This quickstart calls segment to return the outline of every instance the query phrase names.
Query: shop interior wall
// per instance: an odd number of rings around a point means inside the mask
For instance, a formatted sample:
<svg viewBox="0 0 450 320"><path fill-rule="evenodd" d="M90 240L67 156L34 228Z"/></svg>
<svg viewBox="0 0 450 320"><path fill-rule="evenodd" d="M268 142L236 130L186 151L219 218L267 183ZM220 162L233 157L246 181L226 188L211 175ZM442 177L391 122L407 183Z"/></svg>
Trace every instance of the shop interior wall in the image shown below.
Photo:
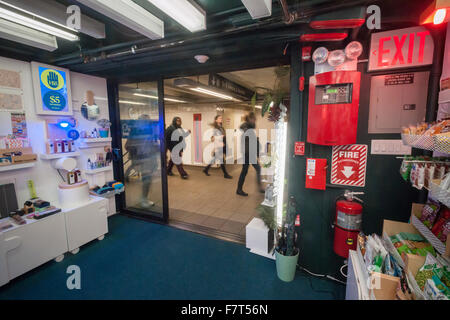
<svg viewBox="0 0 450 320"><path fill-rule="evenodd" d="M7 183L14 182L20 207L30 196L27 184L28 180L33 180L35 185L38 196L53 203L58 201L57 187L62 182L61 178L48 160L43 160L38 157L38 160L33 168L10 171L0 173L0 183ZM22 99L27 123L28 137L34 153L40 154L45 152L46 135L45 122L46 117L40 116L36 114L31 69L31 63L0 57L0 69L20 72L23 92ZM81 116L80 107L86 100L86 91L91 89L94 93L96 102L100 108L100 118L104 118L109 119L106 80L101 78L71 72L71 83L74 117L78 120L79 124L78 130L91 130L98 126L95 122L87 121ZM86 168L87 158L93 156L92 154L103 151L103 147L82 151L82 156L77 158L78 166L82 171ZM109 213L113 215L116 211L114 199L111 199L109 206ZM108 181L113 179L112 172L107 177ZM88 177L83 172L84 178Z"/></svg>
<svg viewBox="0 0 450 320"><path fill-rule="evenodd" d="M329 184L332 147L306 144L306 156L294 156L294 141L306 141L307 134L308 102L308 79L314 72L314 62L308 62L302 65L300 55L301 49L300 45L292 45L291 50L291 104L289 120L288 159L287 167L288 195L295 197L299 205L299 212L301 216L301 226L297 229L299 236L298 243L300 250L299 264L314 272L332 274L338 272L339 268L343 263L343 259L336 255L333 250L333 241L334 233L332 226L335 216L335 202L337 197L343 193L345 189L364 192L366 194L360 197L364 200L363 223L362 230L367 234L375 233L381 234L383 219L388 219L406 222L410 218L411 205L418 197L418 191L413 188L400 177L399 171L401 160L392 155L370 155L371 139L400 139L400 134L368 134L369 107L371 75L366 72L367 68L367 63L358 63L358 70L362 75L357 138L356 144L365 144L369 146L366 183L365 188L342 188ZM306 157L327 159L329 167L327 171L327 191L305 189L306 165ZM303 93L299 92L299 76L305 75L306 85Z"/></svg>

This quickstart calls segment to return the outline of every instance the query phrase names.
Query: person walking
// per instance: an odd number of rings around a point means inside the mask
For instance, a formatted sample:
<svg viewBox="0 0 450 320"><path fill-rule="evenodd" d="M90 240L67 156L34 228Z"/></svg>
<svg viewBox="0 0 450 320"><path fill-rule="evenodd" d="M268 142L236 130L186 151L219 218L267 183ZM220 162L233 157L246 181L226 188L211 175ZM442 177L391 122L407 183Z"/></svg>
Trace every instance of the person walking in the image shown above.
<svg viewBox="0 0 450 320"><path fill-rule="evenodd" d="M209 170L216 160L219 160L221 168L223 172L225 179L232 179L232 176L228 174L225 164L226 160L226 151L227 147L226 140L226 133L223 127L223 117L220 115L216 115L214 121L212 125L214 129L214 133L211 139L214 145L213 157L210 162L203 171L206 175L210 177Z"/></svg>
<svg viewBox="0 0 450 320"><path fill-rule="evenodd" d="M142 190L139 203L142 208L147 209L156 204L153 201L149 200L152 178L158 170L158 160L159 148L158 137L148 133L143 135L137 132L132 132L125 145L125 149L128 151L131 163L127 170L126 177L128 182L132 170L138 171L142 184ZM148 121L152 126L150 118L147 114L144 114L139 117L139 121Z"/></svg>
<svg viewBox="0 0 450 320"><path fill-rule="evenodd" d="M174 165L176 165L178 171L182 179L187 179L188 175L183 166L182 159L183 151L186 147L185 138L191 134L191 129L186 131L181 127L182 121L180 117L174 117L170 126L166 130L165 135L166 143L166 147L170 152L170 158L167 169L167 173L169 176L173 176L172 170ZM172 157L173 155L172 151L177 145L181 144L181 149L179 149L179 163L174 163ZM176 131L179 135L179 139L174 141L172 140L172 136Z"/></svg>
<svg viewBox="0 0 450 320"><path fill-rule="evenodd" d="M239 178L238 185L236 193L241 196L248 196L248 194L243 191L243 187L248 171L250 163L255 169L257 174L257 182L261 193L265 192L263 188L261 182L261 167L258 162L259 154L259 140L256 134L256 118L255 113L251 112L245 117L245 121L240 128L243 133L241 139L241 146L243 150L244 161L241 173ZM256 143L256 146L252 145Z"/></svg>

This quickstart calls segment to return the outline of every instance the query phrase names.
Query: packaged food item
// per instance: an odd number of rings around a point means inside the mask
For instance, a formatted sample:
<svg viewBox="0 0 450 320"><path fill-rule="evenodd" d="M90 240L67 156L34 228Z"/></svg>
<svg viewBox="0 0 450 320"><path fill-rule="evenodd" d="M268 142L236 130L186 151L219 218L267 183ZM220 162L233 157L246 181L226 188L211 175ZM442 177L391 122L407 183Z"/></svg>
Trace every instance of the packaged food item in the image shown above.
<svg viewBox="0 0 450 320"><path fill-rule="evenodd" d="M439 217L434 225L431 230L434 235L439 238L439 240L445 243L447 241L447 237L450 233L450 210L446 207L444 207L444 208L440 214Z"/></svg>
<svg viewBox="0 0 450 320"><path fill-rule="evenodd" d="M431 182L433 178L435 173L436 165L432 163L428 163L426 166L425 171L425 179L424 184L425 188L429 189L431 185Z"/></svg>
<svg viewBox="0 0 450 320"><path fill-rule="evenodd" d="M402 162L402 164L400 168L400 173L402 177L405 181L407 181L409 180L412 166L412 162L410 161L414 158L410 157L406 157Z"/></svg>
<svg viewBox="0 0 450 320"><path fill-rule="evenodd" d="M423 164L419 164L418 169L416 184L414 185L417 189L421 190L425 185L425 165Z"/></svg>
<svg viewBox="0 0 450 320"><path fill-rule="evenodd" d="M420 217L419 216L419 220L423 222L430 230L434 224L435 221L438 213L440 209L440 207L439 203L429 200L427 204L424 206Z"/></svg>
<svg viewBox="0 0 450 320"><path fill-rule="evenodd" d="M427 280L424 287L424 292L426 296L430 299L435 300L449 300L450 298L450 292L448 288L435 276L431 277L433 278Z"/></svg>

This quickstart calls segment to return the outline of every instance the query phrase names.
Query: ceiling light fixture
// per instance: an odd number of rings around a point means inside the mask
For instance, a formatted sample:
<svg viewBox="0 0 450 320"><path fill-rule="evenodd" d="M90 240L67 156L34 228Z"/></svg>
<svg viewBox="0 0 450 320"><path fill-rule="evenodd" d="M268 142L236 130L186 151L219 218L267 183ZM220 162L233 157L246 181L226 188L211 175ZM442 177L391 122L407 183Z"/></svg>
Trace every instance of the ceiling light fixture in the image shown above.
<svg viewBox="0 0 450 320"><path fill-rule="evenodd" d="M437 25L450 21L450 13L449 15L450 7L450 0L434 0L423 12L420 16L420 25L431 24Z"/></svg>
<svg viewBox="0 0 450 320"><path fill-rule="evenodd" d="M206 30L206 14L199 6L192 2L187 0L146 0L169 16L191 32Z"/></svg>
<svg viewBox="0 0 450 320"><path fill-rule="evenodd" d="M189 88L190 90L202 93L220 98L227 100L231 100L238 101L238 99L236 99L233 97L228 95L222 94L218 92L210 90L201 87L198 87L194 88Z"/></svg>
<svg viewBox="0 0 450 320"><path fill-rule="evenodd" d="M32 13L9 4L3 1L0 1L0 18L10 21L14 23L40 31L58 37L71 41L78 41L79 39L77 31L68 27Z"/></svg>
<svg viewBox="0 0 450 320"><path fill-rule="evenodd" d="M141 97L149 98L151 99L158 100L158 97L153 95L144 94L138 93L134 93L133 95ZM180 103L187 103L186 101L180 100L174 98L170 98L166 97L163 99L166 101Z"/></svg>
<svg viewBox="0 0 450 320"><path fill-rule="evenodd" d="M272 0L241 0L244 5L253 19L259 19L265 17L271 16L272 14Z"/></svg>
<svg viewBox="0 0 450 320"><path fill-rule="evenodd" d="M137 102L133 101L123 100L119 100L119 103L125 104L138 105L148 105L145 103Z"/></svg>
<svg viewBox="0 0 450 320"><path fill-rule="evenodd" d="M131 0L77 0L79 2L104 15L143 35L153 40L164 38L164 22Z"/></svg>
<svg viewBox="0 0 450 320"><path fill-rule="evenodd" d="M57 49L58 45L55 36L42 32L2 19L0 19L0 38L6 39L12 41L38 48L49 51L53 51Z"/></svg>

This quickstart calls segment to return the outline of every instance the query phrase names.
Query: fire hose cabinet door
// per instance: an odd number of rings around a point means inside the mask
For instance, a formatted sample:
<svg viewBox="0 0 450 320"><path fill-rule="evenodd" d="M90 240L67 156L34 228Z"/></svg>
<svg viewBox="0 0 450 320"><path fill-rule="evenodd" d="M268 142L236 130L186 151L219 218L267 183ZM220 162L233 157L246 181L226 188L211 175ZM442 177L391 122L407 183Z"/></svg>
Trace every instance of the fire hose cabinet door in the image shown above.
<svg viewBox="0 0 450 320"><path fill-rule="evenodd" d="M337 145L356 144L360 90L361 73L356 71L333 71L319 74L311 77L309 87L308 129L307 141L314 144L332 146Z"/></svg>

